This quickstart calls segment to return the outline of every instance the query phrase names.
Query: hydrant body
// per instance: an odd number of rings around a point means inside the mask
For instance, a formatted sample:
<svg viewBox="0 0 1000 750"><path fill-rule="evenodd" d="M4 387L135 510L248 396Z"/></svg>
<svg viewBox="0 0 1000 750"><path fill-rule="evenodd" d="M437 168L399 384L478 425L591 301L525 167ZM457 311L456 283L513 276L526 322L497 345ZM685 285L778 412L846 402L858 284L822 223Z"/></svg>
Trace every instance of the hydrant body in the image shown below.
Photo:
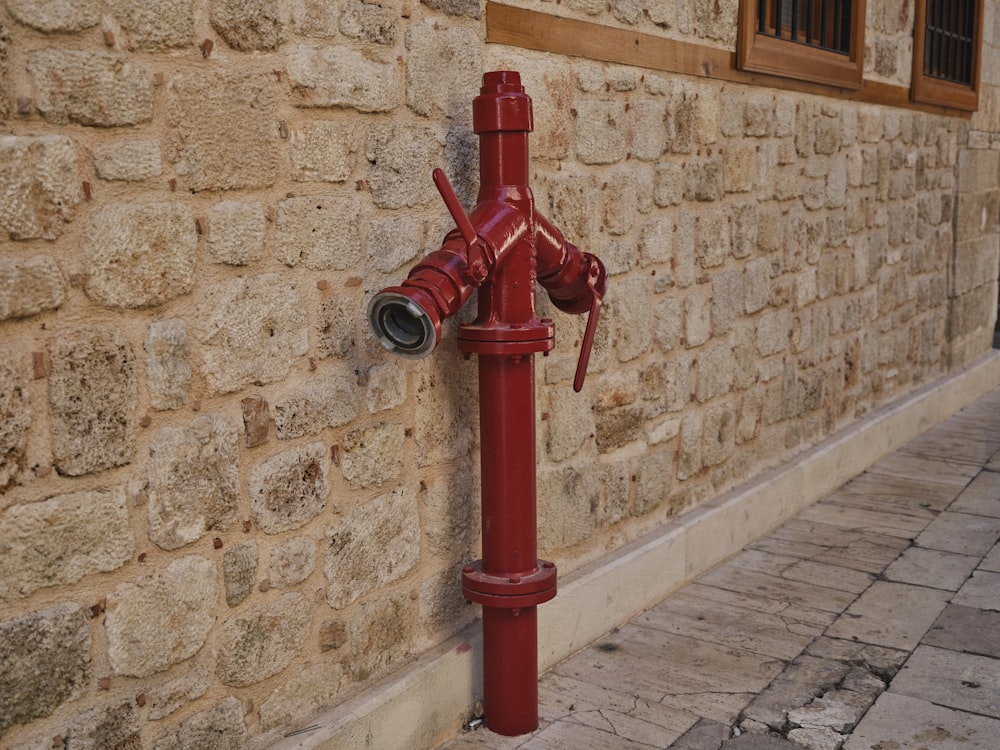
<svg viewBox="0 0 1000 750"><path fill-rule="evenodd" d="M473 102L473 126L480 139L480 190L475 208L467 218L442 172L435 170L434 180L457 224L439 249L417 264L402 285L381 291L371 302L368 315L383 345L409 358L425 356L438 344L441 320L456 313L478 287L478 314L474 321L459 327L458 345L463 354L478 356L482 479L482 559L463 568L462 587L466 599L483 605L484 659L484 701L487 727L502 735L520 735L534 730L538 726L537 606L556 595L556 565L537 558L534 354L554 348L554 324L536 317L536 287L539 282L559 309L572 313L591 311L574 386L580 391L606 280L605 268L595 256L580 251L536 210L528 181L528 134L532 128L532 108L516 71L498 71L485 74L481 94Z"/></svg>

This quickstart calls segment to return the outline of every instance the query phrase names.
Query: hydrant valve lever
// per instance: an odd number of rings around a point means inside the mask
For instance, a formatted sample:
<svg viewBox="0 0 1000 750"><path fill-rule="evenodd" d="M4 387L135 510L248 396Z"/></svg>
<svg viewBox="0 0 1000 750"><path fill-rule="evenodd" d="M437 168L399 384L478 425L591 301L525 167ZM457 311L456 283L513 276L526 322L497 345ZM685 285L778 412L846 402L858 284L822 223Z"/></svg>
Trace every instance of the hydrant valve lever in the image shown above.
<svg viewBox="0 0 1000 750"><path fill-rule="evenodd" d="M462 567L462 592L466 600L482 605L483 651L483 694L488 728L502 735L523 735L538 727L538 672L537 607L557 595L556 564L538 558L534 354L547 353L555 347L554 321L537 315L536 292L544 290L555 307L568 315L589 312L573 386L581 391L608 279L605 267L595 255L579 250L537 208L529 183L528 136L533 126L532 104L516 71L486 72L479 95L472 102L473 130L480 138L480 185L476 205L467 215L442 169L433 171L433 180L458 228L447 233L440 247L419 261L401 284L381 290L369 301L368 316L380 344L401 356L415 360L430 354L440 341L443 321L457 314L476 293L477 317L458 327L458 349L465 355L477 355L480 425L482 558Z"/></svg>
<svg viewBox="0 0 1000 750"><path fill-rule="evenodd" d="M435 168L432 173L433 180L466 245L467 253L467 269L465 277L473 286L479 287L488 275L488 268L482 242L479 238L471 222L460 203L447 176L441 168Z"/></svg>

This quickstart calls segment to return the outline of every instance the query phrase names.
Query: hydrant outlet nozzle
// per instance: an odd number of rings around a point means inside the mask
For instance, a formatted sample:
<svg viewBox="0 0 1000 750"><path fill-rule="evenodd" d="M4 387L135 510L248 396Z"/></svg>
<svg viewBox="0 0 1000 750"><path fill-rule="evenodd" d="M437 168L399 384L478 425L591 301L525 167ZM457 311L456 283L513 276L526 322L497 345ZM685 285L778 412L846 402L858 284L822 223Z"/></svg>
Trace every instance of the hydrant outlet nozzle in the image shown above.
<svg viewBox="0 0 1000 750"><path fill-rule="evenodd" d="M369 321L380 345L402 357L412 359L420 359L430 354L436 347L440 333L440 321L436 322L430 313L410 296L390 289L382 292L373 297L369 305L368 312Z"/></svg>

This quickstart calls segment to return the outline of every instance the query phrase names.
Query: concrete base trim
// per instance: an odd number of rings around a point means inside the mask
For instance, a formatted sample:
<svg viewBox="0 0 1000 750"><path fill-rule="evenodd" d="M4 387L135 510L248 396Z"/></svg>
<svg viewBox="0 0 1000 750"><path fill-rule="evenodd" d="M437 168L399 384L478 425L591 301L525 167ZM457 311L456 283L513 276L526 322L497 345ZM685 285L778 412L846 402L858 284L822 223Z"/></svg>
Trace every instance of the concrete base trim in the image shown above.
<svg viewBox="0 0 1000 750"><path fill-rule="evenodd" d="M734 554L898 448L1000 385L1000 352L992 352L971 367L926 386L873 413L753 481L679 517L666 526L565 577L561 582L557 598L539 608L539 666L545 671ZM270 735L254 746L290 750L329 748L351 750L431 748L453 734L470 715L481 688L481 634L475 625L373 689L314 718L306 729L290 736Z"/></svg>

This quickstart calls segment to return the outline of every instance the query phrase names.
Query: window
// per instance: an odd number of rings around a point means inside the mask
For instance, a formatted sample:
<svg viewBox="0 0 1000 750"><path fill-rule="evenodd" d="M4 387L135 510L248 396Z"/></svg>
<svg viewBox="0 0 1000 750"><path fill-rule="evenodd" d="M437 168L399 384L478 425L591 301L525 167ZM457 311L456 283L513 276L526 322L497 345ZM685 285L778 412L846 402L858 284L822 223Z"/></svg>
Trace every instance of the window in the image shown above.
<svg viewBox="0 0 1000 750"><path fill-rule="evenodd" d="M738 66L744 70L856 89L861 87L863 71L865 0L741 0L737 49Z"/></svg>
<svg viewBox="0 0 1000 750"><path fill-rule="evenodd" d="M913 71L911 94L912 100L973 111L978 105L983 5L982 0L917 0L915 12Z"/></svg>

